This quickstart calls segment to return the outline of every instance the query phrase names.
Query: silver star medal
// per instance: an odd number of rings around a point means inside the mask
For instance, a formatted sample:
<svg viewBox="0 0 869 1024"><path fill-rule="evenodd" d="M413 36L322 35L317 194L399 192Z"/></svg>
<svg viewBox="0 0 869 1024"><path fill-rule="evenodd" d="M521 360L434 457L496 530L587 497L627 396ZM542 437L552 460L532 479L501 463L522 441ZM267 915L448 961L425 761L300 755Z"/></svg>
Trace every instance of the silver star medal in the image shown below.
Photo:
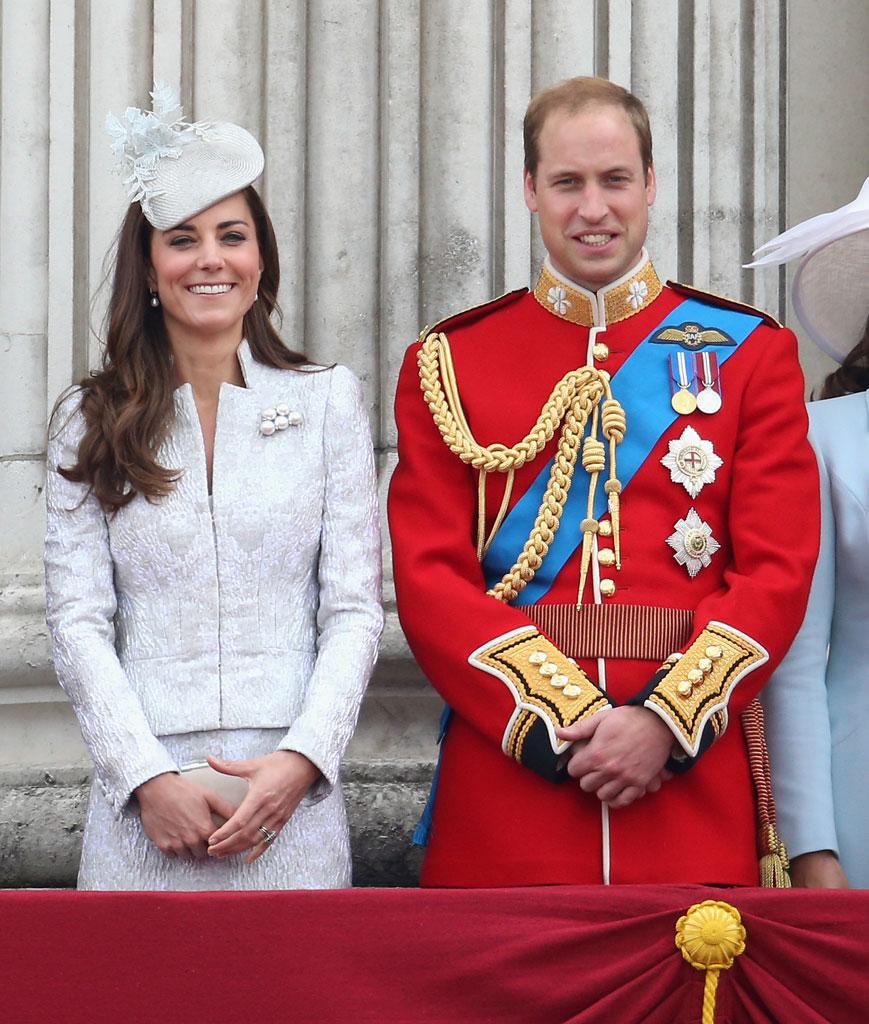
<svg viewBox="0 0 869 1024"><path fill-rule="evenodd" d="M712 556L720 547L719 542L713 537L711 528L701 520L693 507L686 516L675 524L675 532L665 541L674 551L674 558L679 565L685 566L692 580L701 569L709 566Z"/></svg>
<svg viewBox="0 0 869 1024"><path fill-rule="evenodd" d="M661 464L669 469L671 480L675 483L683 485L692 499L697 497L705 484L715 482L715 471L723 465L723 461L714 451L712 443L701 438L692 426L687 426L678 439L670 440L668 454L661 459Z"/></svg>

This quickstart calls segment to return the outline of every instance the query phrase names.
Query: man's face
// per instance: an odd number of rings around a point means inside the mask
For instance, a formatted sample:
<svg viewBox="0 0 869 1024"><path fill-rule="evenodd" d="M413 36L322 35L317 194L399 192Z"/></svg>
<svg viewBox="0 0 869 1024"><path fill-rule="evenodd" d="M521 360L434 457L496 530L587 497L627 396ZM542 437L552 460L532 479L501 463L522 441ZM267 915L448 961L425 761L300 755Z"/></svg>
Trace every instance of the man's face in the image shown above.
<svg viewBox="0 0 869 1024"><path fill-rule="evenodd" d="M556 109L546 118L539 139L539 160L534 179L526 169L524 183L527 208L538 214L541 235L555 269L593 292L626 274L637 262L647 234L648 210L655 198L655 179L652 167L644 174L637 133L627 114L621 107L596 105L572 115Z"/></svg>

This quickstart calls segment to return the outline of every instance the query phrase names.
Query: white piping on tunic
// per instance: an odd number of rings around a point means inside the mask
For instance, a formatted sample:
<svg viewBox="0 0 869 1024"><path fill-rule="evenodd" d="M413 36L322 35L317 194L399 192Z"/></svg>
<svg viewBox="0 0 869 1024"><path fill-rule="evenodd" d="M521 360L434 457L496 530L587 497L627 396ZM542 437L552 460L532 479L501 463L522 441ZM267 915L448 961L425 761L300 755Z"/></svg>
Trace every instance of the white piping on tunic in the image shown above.
<svg viewBox="0 0 869 1024"><path fill-rule="evenodd" d="M607 292L632 277L649 258L644 248L637 263L622 277L593 294L565 277L565 281L589 297L593 308L595 324L589 328L586 356L586 365L594 368L593 348L599 335L607 331L605 297ZM609 822L609 803L601 802L601 821L602 837L601 846L602 868L602 881L605 886L611 884L611 840ZM594 603L600 605L602 601L600 590L600 567L598 559L598 539L596 533L592 539L592 582ZM598 688L603 692L607 693L606 663L604 658L597 658ZM563 278L555 269L547 258L548 269L558 278Z"/></svg>
<svg viewBox="0 0 869 1024"><path fill-rule="evenodd" d="M602 851L602 884L609 885L611 872L611 841L609 823L609 807L607 802L601 802ZM607 690L606 669L606 663L604 658L597 658L599 682L599 687L605 694Z"/></svg>
<svg viewBox="0 0 869 1024"><path fill-rule="evenodd" d="M609 823L609 808L607 802L601 802L601 856L602 884L609 885L611 869L611 841ZM586 361L589 366L594 366L593 348L598 334L606 332L605 315L605 308L602 295L598 294L595 297L595 318L600 326L592 326L589 330L589 335ZM598 559L598 536L594 534L592 540L592 580L594 603L598 605L603 604L600 589L600 567ZM607 693L606 668L605 659L597 658L598 688L603 692Z"/></svg>

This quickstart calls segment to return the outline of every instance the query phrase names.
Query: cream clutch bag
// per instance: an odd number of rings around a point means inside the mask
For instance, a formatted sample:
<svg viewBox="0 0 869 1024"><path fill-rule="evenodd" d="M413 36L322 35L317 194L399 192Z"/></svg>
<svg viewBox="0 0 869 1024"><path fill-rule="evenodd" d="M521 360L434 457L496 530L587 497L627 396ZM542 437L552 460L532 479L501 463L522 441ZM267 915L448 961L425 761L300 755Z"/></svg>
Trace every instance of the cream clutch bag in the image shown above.
<svg viewBox="0 0 869 1024"><path fill-rule="evenodd" d="M179 767L180 771L186 779L220 796L236 808L240 805L247 793L249 787L247 780L237 776L228 775L215 770L205 761L186 764ZM219 815L211 814L215 824L219 826L223 824L226 819Z"/></svg>

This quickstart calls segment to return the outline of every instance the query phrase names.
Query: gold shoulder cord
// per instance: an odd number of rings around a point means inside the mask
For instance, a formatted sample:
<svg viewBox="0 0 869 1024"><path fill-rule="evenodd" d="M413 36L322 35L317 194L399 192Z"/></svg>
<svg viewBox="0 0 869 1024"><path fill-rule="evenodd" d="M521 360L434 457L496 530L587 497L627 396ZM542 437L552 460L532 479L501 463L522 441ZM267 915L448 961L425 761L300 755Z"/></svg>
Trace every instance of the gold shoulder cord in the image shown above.
<svg viewBox="0 0 869 1024"><path fill-rule="evenodd" d="M616 445L623 440L626 428L624 409L612 395L608 377L590 366L567 372L554 388L531 431L512 448L501 444L479 445L471 433L460 400L448 341L444 333L429 333L417 355L422 393L445 443L461 460L479 470L477 552L481 560L505 517L514 471L537 457L562 425L561 435L547 486L532 531L514 565L488 593L500 601L512 601L535 576L559 527L580 448L583 466L590 475L586 518L582 522L583 544L578 601L579 605L589 568L592 535L598 531L598 521L593 517L594 500L599 476L606 466L606 445L597 437L599 429L609 444L610 475L605 485L612 522L616 565L620 567L619 521L619 494L622 486L616 475ZM491 533L484 542L486 474L493 472L507 473L506 493ZM591 426L588 438L582 439L590 418Z"/></svg>

